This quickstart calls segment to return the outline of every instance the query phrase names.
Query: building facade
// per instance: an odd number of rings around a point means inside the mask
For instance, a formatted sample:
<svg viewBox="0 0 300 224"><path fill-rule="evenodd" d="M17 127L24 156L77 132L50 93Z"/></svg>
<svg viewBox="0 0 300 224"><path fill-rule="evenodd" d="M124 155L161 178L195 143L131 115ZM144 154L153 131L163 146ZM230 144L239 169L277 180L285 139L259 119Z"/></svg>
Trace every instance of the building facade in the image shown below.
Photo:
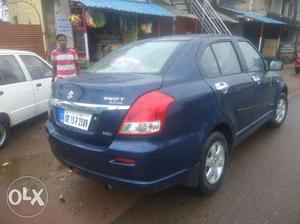
<svg viewBox="0 0 300 224"><path fill-rule="evenodd" d="M121 0L104 0L101 4L97 1L56 0L10 0L8 6L9 15L11 24L28 25L40 25L42 30L46 55L49 55L52 49L56 48L56 42L55 37L57 33L64 33L68 38L69 47L73 47L82 46L82 42L90 41L94 35L95 30L91 26L88 30L91 34L88 39L83 40L82 38L75 37L79 27L70 22L71 15L79 15L82 23L87 15L81 12L82 10L98 12L95 19L99 19L103 13L107 15L107 26L114 26L116 22L120 23L120 18L113 23L110 21L114 21L115 17L109 15L114 15L118 17L122 15L121 21L125 22L124 28L128 29L125 39L134 40L136 35L131 34L129 29L137 28L137 21L142 24L152 24L153 35L159 35L181 34L197 32L199 25L198 20L187 12L178 11L173 4L170 9L164 0ZM151 11L149 7L155 5L156 8L161 8L173 16L169 17L147 14L147 7ZM135 9L134 7L128 11L111 8L112 5L118 5L122 8L130 4L136 4L137 8L145 8L146 12L138 13L134 13ZM139 39L148 37L139 31ZM93 5L82 6L91 1ZM79 8L72 7L78 3ZM98 7L94 7L94 2ZM104 4L108 5L107 9Z"/></svg>

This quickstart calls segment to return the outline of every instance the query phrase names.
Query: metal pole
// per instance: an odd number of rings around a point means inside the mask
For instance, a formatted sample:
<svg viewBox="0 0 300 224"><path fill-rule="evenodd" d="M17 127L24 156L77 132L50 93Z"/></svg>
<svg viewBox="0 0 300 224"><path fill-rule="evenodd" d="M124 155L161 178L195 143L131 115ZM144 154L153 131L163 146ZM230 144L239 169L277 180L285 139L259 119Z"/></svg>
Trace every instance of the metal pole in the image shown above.
<svg viewBox="0 0 300 224"><path fill-rule="evenodd" d="M262 23L261 28L260 38L259 41L259 50L261 53L262 48L261 50L262 47L262 44L264 32L264 23Z"/></svg>
<svg viewBox="0 0 300 224"><path fill-rule="evenodd" d="M176 33L176 19L175 15L172 19L172 35L175 35Z"/></svg>
<svg viewBox="0 0 300 224"><path fill-rule="evenodd" d="M158 17L158 24L157 33L158 37L161 36L161 27L160 20Z"/></svg>
<svg viewBox="0 0 300 224"><path fill-rule="evenodd" d="M86 10L83 6L82 10L83 26L84 38L85 42L85 46L86 58L88 64L90 60L89 49L88 40L87 25Z"/></svg>
<svg viewBox="0 0 300 224"><path fill-rule="evenodd" d="M280 27L280 29L278 41L278 50L280 47L281 37L282 31L282 27Z"/></svg>

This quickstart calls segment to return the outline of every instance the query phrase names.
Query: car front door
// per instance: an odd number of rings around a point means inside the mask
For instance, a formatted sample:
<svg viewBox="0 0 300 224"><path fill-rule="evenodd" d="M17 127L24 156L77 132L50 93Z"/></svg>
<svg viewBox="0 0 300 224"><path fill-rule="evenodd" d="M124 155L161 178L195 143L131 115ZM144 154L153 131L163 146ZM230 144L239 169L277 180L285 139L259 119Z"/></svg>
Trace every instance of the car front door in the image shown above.
<svg viewBox="0 0 300 224"><path fill-rule="evenodd" d="M272 72L268 72L265 64L263 59L257 51L251 44L246 41L238 41L238 43L241 53L242 54L250 76L255 84L255 119L258 120L262 119L266 116L272 113L272 109L274 108L275 98L277 90L277 85L276 81L277 81L276 75L274 76Z"/></svg>
<svg viewBox="0 0 300 224"><path fill-rule="evenodd" d="M253 107L255 96L255 87L251 78L246 71L244 73L240 60L239 60L234 47L231 41L224 42L212 43L204 52L201 59L201 66L207 76L207 81L213 90L220 108L224 115L230 119L235 128L235 135L242 135L248 130L247 128L254 120Z"/></svg>
<svg viewBox="0 0 300 224"><path fill-rule="evenodd" d="M11 120L11 126L34 116L36 112L34 92L32 88L31 84L27 79L15 56L13 55L0 55L0 77L2 85L0 85L0 112L9 113Z"/></svg>
<svg viewBox="0 0 300 224"><path fill-rule="evenodd" d="M50 66L48 65L35 55L19 55L20 58L24 64L26 68L25 68L30 76L32 80L31 83L34 90L36 102L36 113L39 114L47 111L50 95L51 94L52 72Z"/></svg>

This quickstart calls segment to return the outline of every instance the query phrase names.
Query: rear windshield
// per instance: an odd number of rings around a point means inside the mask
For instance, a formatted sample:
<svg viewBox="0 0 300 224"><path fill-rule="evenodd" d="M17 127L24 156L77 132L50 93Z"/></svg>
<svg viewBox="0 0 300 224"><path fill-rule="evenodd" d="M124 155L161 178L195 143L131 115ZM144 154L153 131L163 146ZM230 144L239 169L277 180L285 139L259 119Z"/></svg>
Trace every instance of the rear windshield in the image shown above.
<svg viewBox="0 0 300 224"><path fill-rule="evenodd" d="M111 53L94 64L87 72L102 73L158 73L163 67L172 54L178 47L184 43L183 41L153 41L151 42L145 42L138 44L129 45L125 47L119 49Z"/></svg>

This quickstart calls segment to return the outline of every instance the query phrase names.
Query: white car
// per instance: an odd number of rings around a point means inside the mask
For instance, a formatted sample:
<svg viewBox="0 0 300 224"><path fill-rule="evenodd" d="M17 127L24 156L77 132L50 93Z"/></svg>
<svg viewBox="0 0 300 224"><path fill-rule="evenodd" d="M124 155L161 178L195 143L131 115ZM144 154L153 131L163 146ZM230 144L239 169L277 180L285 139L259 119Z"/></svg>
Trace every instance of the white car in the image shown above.
<svg viewBox="0 0 300 224"><path fill-rule="evenodd" d="M11 50L0 50L0 149L2 149L7 141L9 133L9 128L24 121L47 111L49 99L51 93L52 73L52 66L36 54L30 52Z"/></svg>

